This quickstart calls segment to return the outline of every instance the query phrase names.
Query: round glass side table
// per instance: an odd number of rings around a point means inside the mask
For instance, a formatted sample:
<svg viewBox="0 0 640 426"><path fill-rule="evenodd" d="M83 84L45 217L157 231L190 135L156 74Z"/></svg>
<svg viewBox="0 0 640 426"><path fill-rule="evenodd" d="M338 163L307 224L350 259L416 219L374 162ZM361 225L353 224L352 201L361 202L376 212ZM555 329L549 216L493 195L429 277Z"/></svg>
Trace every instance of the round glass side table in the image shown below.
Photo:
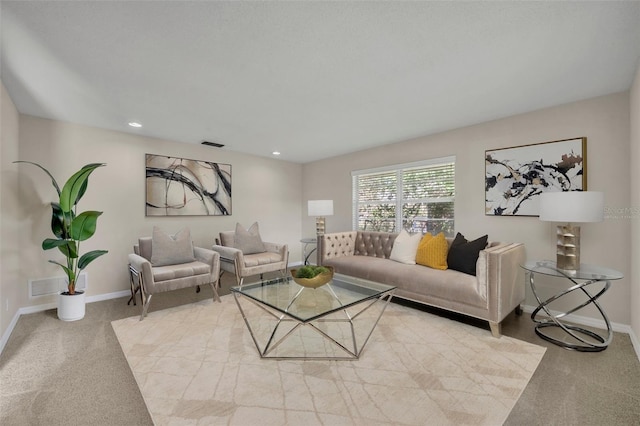
<svg viewBox="0 0 640 426"><path fill-rule="evenodd" d="M317 243L317 238L303 238L299 241L304 244L303 251L303 253L304 265L308 265L310 264L309 259L311 255L315 250L316 252L317 247L312 248L309 252L307 248L311 245L316 245Z"/></svg>
<svg viewBox="0 0 640 426"><path fill-rule="evenodd" d="M535 331L541 338L567 349L585 352L597 352L606 349L612 340L613 334L609 319L597 300L601 296L610 288L611 281L623 278L623 274L615 270L594 265L580 264L580 268L575 271L564 270L557 268L556 262L546 260L542 261L531 261L521 266L528 272L530 286L539 305L531 314L532 321L536 323ZM596 307L606 324L606 336L602 336L596 332L563 322L561 319L591 304ZM567 279L571 283L566 289L543 301L538 294L534 279L536 274L540 274ZM565 312L553 314L549 308L549 304L573 292L581 292L587 296L587 300L579 305ZM575 342L567 342L551 335L545 329L550 327L562 329L573 338ZM599 283L603 287L595 286L596 290L591 293L589 287ZM540 311L544 311L548 317L542 316L538 317Z"/></svg>

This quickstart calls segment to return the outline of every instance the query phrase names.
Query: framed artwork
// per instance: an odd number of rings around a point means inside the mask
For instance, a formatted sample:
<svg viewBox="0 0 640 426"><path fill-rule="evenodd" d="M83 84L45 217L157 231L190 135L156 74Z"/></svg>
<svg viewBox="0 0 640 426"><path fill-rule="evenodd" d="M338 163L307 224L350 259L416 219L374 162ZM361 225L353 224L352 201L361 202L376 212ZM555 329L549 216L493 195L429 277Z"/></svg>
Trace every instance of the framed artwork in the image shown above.
<svg viewBox="0 0 640 426"><path fill-rule="evenodd" d="M500 216L539 216L539 195L544 192L563 191L586 191L586 152L587 142L586 137L534 144L523 146L485 151L485 214Z"/></svg>
<svg viewBox="0 0 640 426"><path fill-rule="evenodd" d="M231 215L231 165L166 156L146 154L145 162L146 166L146 216Z"/></svg>

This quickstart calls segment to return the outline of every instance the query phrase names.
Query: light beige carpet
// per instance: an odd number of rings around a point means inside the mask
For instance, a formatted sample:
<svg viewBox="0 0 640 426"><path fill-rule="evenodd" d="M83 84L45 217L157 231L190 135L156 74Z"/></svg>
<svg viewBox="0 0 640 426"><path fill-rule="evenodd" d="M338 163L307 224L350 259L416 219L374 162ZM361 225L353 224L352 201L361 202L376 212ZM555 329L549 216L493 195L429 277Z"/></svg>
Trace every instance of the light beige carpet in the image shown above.
<svg viewBox="0 0 640 426"><path fill-rule="evenodd" d="M233 297L227 294L219 304L209 300L151 313L141 323L137 317L114 321L113 327L156 425L345 425L498 425L503 423L523 391L543 356L545 348L507 337L493 338L489 331L395 304L389 304L359 360L347 361L272 360L260 358Z"/></svg>

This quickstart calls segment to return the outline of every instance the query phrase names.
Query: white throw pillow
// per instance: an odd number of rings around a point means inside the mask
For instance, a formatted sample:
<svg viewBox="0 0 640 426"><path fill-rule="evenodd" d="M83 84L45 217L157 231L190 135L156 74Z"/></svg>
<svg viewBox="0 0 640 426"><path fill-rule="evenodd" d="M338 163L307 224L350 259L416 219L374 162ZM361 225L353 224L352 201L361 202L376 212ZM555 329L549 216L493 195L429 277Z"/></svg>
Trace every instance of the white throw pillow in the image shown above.
<svg viewBox="0 0 640 426"><path fill-rule="evenodd" d="M396 238L393 245L390 256L390 259L405 264L416 264L415 260L418 247L423 235L419 233L411 235L404 228Z"/></svg>

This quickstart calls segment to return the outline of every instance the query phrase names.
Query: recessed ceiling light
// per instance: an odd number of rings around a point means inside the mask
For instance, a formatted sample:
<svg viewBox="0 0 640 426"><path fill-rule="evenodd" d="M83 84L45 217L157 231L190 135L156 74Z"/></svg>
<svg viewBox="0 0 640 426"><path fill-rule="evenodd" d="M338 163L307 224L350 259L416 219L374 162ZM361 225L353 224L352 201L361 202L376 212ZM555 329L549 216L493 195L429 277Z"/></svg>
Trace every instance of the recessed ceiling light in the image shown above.
<svg viewBox="0 0 640 426"><path fill-rule="evenodd" d="M274 151L273 150L272 155L277 156L279 156L281 153L278 151Z"/></svg>
<svg viewBox="0 0 640 426"><path fill-rule="evenodd" d="M143 125L137 122L129 122L128 125L135 128L141 128L142 126Z"/></svg>

